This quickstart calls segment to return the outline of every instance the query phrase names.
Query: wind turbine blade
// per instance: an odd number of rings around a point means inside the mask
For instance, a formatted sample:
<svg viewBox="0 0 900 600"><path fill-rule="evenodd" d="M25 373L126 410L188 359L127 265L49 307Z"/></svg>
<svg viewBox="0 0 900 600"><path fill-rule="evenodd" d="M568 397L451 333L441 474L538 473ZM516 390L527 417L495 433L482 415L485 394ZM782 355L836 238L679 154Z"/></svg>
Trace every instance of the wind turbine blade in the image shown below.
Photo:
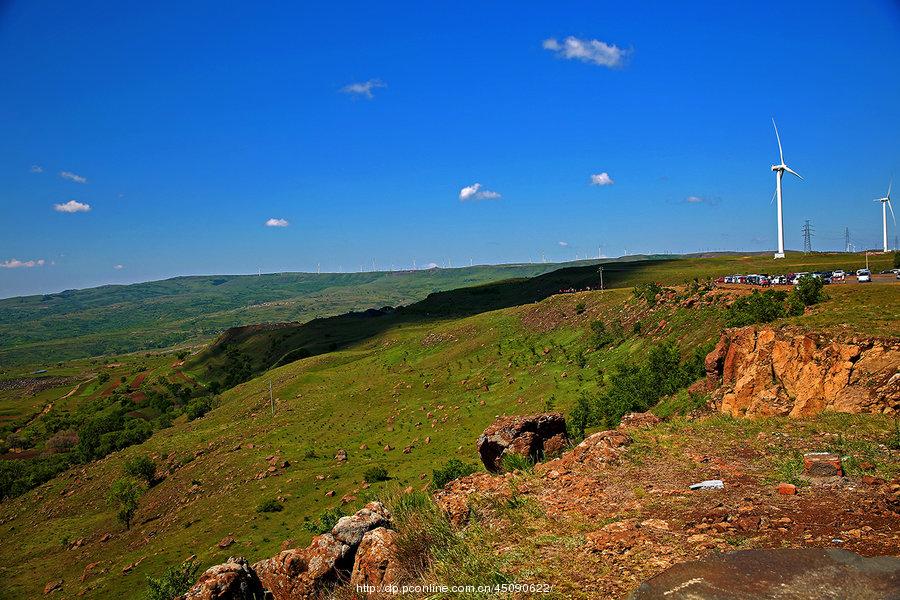
<svg viewBox="0 0 900 600"><path fill-rule="evenodd" d="M888 190L886 196L888 198L890 198L890 196L892 185L893 177L891 177Z"/></svg>
<svg viewBox="0 0 900 600"><path fill-rule="evenodd" d="M772 192L774 193L770 202L770 206L773 204L777 194L777 190L776 190Z"/></svg>
<svg viewBox="0 0 900 600"><path fill-rule="evenodd" d="M778 133L777 126L775 123L774 118L772 118L773 126L776 134L776 138L778 143L781 164L784 164L784 161L782 147L780 140L780 137Z"/></svg>
<svg viewBox="0 0 900 600"><path fill-rule="evenodd" d="M891 201L889 199L887 202L888 207L890 210L894 224L895 228L897 224Z"/></svg>
<svg viewBox="0 0 900 600"><path fill-rule="evenodd" d="M785 166L784 169L788 172L803 180L803 177L796 172L789 168L790 167Z"/></svg>

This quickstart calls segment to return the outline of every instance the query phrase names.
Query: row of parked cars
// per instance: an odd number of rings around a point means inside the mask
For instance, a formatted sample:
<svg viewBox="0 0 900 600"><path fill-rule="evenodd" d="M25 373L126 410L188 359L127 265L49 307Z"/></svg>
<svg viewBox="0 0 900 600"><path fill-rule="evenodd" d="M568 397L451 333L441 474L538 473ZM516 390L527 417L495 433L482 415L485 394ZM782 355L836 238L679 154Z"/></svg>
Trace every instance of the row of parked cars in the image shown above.
<svg viewBox="0 0 900 600"><path fill-rule="evenodd" d="M870 269L861 269L848 272L841 269L832 271L808 272L791 273L782 275L755 274L741 275L730 275L718 278L716 282L722 284L743 284L763 286L778 285L797 285L803 277L807 276L820 279L827 284L845 281L851 277L855 277L858 283L872 282ZM889 273L895 274L897 279L900 279L900 268L881 272L882 274Z"/></svg>

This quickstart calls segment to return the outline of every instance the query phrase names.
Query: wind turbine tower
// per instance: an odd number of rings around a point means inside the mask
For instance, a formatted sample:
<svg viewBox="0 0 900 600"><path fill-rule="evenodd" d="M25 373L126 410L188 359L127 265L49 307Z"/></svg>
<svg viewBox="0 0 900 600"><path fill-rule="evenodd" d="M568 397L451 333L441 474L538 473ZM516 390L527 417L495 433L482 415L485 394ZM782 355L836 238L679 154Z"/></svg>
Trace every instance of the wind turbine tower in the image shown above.
<svg viewBox="0 0 900 600"><path fill-rule="evenodd" d="M780 164L771 166L771 170L776 172L777 221L777 235L778 249L774 256L776 259L785 257L784 244L783 205L782 180L784 172L788 172L796 176L802 180L801 176L786 165L784 160L782 147L776 124L773 117L772 121L779 149L780 160Z"/></svg>
<svg viewBox="0 0 900 600"><path fill-rule="evenodd" d="M887 254L888 250L887 220L886 218L887 214L887 210L889 207L896 228L896 218L892 206L890 194L891 194L892 182L892 177L891 179L886 196L875 200L876 202L880 202L882 206L883 220L883 252Z"/></svg>

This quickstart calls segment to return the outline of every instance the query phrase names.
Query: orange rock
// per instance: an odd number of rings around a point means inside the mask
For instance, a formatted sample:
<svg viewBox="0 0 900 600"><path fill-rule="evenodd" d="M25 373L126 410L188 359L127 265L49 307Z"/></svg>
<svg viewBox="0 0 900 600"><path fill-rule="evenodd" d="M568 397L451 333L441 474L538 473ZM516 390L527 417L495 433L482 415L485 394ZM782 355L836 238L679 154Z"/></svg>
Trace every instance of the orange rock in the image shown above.
<svg viewBox="0 0 900 600"><path fill-rule="evenodd" d="M783 482L778 485L777 489L779 494L784 495L796 495L797 489L795 485L788 483Z"/></svg>

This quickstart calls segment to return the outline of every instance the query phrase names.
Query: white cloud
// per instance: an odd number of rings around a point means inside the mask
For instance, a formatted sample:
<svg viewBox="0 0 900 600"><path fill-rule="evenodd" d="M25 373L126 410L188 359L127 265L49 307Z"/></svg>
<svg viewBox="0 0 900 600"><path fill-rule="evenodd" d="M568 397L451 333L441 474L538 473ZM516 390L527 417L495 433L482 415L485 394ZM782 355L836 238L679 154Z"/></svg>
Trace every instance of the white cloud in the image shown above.
<svg viewBox="0 0 900 600"><path fill-rule="evenodd" d="M91 211L91 206L88 204L79 202L74 200L71 200L63 204L55 204L54 209L59 212L67 213L86 212Z"/></svg>
<svg viewBox="0 0 900 600"><path fill-rule="evenodd" d="M439 265L437 263L433 262L428 262L430 263L426 264L424 268L427 269L434 269L439 268Z"/></svg>
<svg viewBox="0 0 900 600"><path fill-rule="evenodd" d="M387 84L378 79L371 79L365 82L359 82L348 84L341 89L341 92L356 96L363 96L369 99L373 98L373 90L377 88L386 88Z"/></svg>
<svg viewBox="0 0 900 600"><path fill-rule="evenodd" d="M564 247L568 247L569 245L569 243L565 241L559 241L558 244L559 246Z"/></svg>
<svg viewBox="0 0 900 600"><path fill-rule="evenodd" d="M623 66L631 51L594 39L589 40L568 36L561 43L554 38L549 38L543 41L543 48L554 53L559 57L567 59L580 60L580 61L610 68L615 68Z"/></svg>
<svg viewBox="0 0 900 600"><path fill-rule="evenodd" d="M286 219L278 218L270 218L265 222L265 226L270 227L286 227L290 224Z"/></svg>
<svg viewBox="0 0 900 600"><path fill-rule="evenodd" d="M30 172L33 173L42 173L44 170L42 166L38 165L35 164L30 167Z"/></svg>
<svg viewBox="0 0 900 600"><path fill-rule="evenodd" d="M114 271L115 270L122 270L125 268L124 265L120 264L117 264L113 266Z"/></svg>
<svg viewBox="0 0 900 600"><path fill-rule="evenodd" d="M688 203L694 204L701 203L705 202L704 198L697 196L689 196L684 200Z"/></svg>
<svg viewBox="0 0 900 600"><path fill-rule="evenodd" d="M494 200L499 199L502 197L500 193L490 190L482 189L482 184L478 183L473 184L460 189L459 196L460 201L477 200Z"/></svg>
<svg viewBox="0 0 900 600"><path fill-rule="evenodd" d="M590 180L591 178L591 185L601 186L605 186L612 185L614 181L607 172L603 172L598 174L592 174Z"/></svg>
<svg viewBox="0 0 900 600"><path fill-rule="evenodd" d="M82 184L86 184L88 181L86 177L81 176L69 171L62 171L58 174L63 178L78 183Z"/></svg>
<svg viewBox="0 0 900 600"><path fill-rule="evenodd" d="M0 268L12 269L19 268L27 268L40 267L45 265L45 260L42 259L23 261L13 258L2 262L0 262Z"/></svg>

